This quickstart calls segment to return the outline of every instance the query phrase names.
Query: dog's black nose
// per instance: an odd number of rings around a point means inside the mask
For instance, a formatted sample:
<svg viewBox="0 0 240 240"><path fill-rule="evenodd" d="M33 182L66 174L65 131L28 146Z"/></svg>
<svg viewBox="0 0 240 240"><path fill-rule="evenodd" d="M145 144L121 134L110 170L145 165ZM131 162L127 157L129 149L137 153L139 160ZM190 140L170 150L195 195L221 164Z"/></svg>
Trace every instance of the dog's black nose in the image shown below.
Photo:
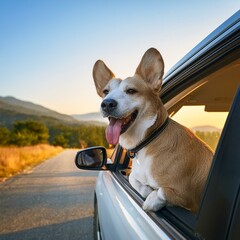
<svg viewBox="0 0 240 240"><path fill-rule="evenodd" d="M116 103L118 102L112 99L105 99L101 104L102 111L103 110L106 112L110 113L116 109L118 103Z"/></svg>

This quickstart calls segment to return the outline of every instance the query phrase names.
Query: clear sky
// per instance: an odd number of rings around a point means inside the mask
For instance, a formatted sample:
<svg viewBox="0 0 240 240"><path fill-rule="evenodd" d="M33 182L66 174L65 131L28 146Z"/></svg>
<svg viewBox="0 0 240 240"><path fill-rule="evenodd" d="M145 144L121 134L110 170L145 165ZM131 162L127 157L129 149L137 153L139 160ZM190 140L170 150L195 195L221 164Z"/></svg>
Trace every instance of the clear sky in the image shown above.
<svg viewBox="0 0 240 240"><path fill-rule="evenodd" d="M61 113L76 114L99 111L100 99L96 93L92 77L92 68L96 60L102 59L118 77L124 78L133 75L138 64L144 52L151 47L155 47L162 53L167 71L190 50L205 37L224 21L238 10L240 5L239 0L203 0L199 1L191 0L111 0L0 0L0 96L13 96L20 99L36 103Z"/></svg>

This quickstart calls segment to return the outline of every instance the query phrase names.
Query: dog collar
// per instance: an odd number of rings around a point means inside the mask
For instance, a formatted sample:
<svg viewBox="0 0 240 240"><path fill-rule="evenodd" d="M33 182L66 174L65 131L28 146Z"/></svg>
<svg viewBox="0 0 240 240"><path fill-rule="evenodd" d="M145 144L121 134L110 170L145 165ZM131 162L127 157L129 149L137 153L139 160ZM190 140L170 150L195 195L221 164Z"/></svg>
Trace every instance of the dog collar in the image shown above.
<svg viewBox="0 0 240 240"><path fill-rule="evenodd" d="M136 155L138 151L139 151L146 146L152 141L159 135L161 134L168 124L169 122L169 117L167 117L167 118L163 124L152 132L147 138L139 143L135 148L129 149L127 150L127 154L129 158L134 158Z"/></svg>

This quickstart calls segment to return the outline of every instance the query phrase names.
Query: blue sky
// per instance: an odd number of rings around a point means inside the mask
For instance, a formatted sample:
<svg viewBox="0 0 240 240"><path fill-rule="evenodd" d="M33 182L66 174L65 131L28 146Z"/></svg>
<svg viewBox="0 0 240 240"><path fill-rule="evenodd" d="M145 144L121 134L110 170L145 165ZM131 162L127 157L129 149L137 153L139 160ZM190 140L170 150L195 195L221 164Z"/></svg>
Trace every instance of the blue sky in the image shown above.
<svg viewBox="0 0 240 240"><path fill-rule="evenodd" d="M189 0L97 0L0 0L0 96L13 96L22 100L30 101L44 106L59 112L69 114L75 114L99 111L99 107L101 100L96 93L92 77L92 68L96 60L102 59L118 77L124 78L133 75L138 64L144 52L151 47L157 48L162 54L165 61L165 73L170 68L198 43L224 21L239 9L239 0L203 0L199 1Z"/></svg>

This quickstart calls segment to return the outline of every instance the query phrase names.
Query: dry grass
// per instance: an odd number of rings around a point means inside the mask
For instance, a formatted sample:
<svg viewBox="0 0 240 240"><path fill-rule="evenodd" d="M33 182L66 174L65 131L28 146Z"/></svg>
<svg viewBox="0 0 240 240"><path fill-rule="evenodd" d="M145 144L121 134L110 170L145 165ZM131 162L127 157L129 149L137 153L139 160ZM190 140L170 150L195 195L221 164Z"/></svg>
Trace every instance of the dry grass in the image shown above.
<svg viewBox="0 0 240 240"><path fill-rule="evenodd" d="M41 145L34 146L18 147L0 147L0 182L6 178L31 168L43 161L59 153L64 150L60 147L56 147L45 144L41 144Z"/></svg>

